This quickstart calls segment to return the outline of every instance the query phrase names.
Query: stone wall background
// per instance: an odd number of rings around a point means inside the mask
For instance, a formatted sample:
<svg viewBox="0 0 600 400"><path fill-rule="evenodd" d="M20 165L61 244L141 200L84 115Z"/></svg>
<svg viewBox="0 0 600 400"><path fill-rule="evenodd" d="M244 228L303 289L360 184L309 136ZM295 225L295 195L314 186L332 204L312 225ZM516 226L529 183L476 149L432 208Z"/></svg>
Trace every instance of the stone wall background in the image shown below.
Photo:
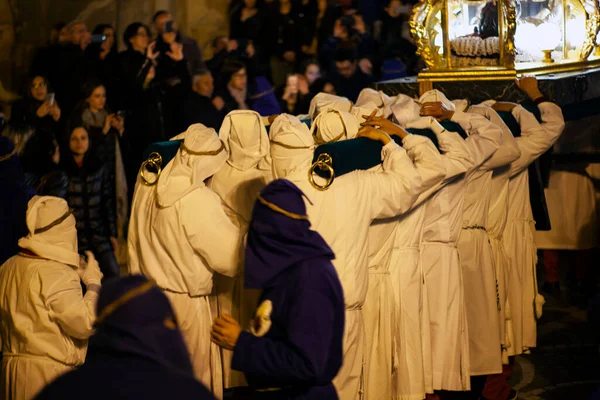
<svg viewBox="0 0 600 400"><path fill-rule="evenodd" d="M228 26L227 10L230 0L0 0L0 83L7 89L18 91L25 77L35 50L47 42L52 25L59 22L66 22L76 19L81 20L87 24L90 31L99 23L110 23L116 28L120 46L123 49L122 33L128 24L137 21L151 25L151 17L157 10L166 9L171 11L183 32L197 40L206 59L210 57L210 44L213 38L218 35L227 34Z"/></svg>

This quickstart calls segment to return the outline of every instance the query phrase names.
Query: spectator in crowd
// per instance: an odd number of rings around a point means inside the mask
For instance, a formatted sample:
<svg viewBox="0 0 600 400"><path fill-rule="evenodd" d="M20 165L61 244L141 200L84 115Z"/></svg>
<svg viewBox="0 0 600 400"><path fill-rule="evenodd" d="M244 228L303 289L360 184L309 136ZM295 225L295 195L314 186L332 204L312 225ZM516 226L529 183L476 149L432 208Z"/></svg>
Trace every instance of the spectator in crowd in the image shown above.
<svg viewBox="0 0 600 400"><path fill-rule="evenodd" d="M52 196L66 198L68 185L68 178L65 172L60 166L60 150L58 142L54 137L48 136L41 136L36 133L28 142L23 156L21 162L25 173L26 183L35 190L38 195L45 196Z"/></svg>
<svg viewBox="0 0 600 400"><path fill-rule="evenodd" d="M408 74L411 75L418 73L417 69L418 58L416 54L417 47L412 43L408 25L408 19L412 10L412 6L404 3L400 0L390 0L381 18L379 39L380 45L380 57L384 60L400 60L405 66Z"/></svg>
<svg viewBox="0 0 600 400"><path fill-rule="evenodd" d="M46 55L40 58L35 59L32 67L31 76L45 76L55 92L57 104L60 104L62 111L65 115L69 115L75 107L80 97L81 89L86 81L89 79L93 72L84 53L84 51L91 41L91 37L85 24L79 21L73 21L67 25L66 29L69 39L68 44L52 46Z"/></svg>
<svg viewBox="0 0 600 400"><path fill-rule="evenodd" d="M246 110L251 109L251 106L248 94L248 74L244 64L236 61L228 61L223 67L221 74L221 79L219 85L215 94L217 102L223 101L224 106L222 111L226 114L234 110Z"/></svg>
<svg viewBox="0 0 600 400"><path fill-rule="evenodd" d="M251 42L243 40L239 41L223 36L219 36L213 40L213 57L206 63L213 76L219 76L222 69L227 61L236 60L244 63L249 70L250 74L253 75L255 71L259 69L259 61L256 52L255 45Z"/></svg>
<svg viewBox="0 0 600 400"><path fill-rule="evenodd" d="M33 128L29 125L21 122L16 121L14 122L10 122L2 131L2 136L6 137L14 144L15 152L20 158L24 153L27 143L34 134L35 132Z"/></svg>
<svg viewBox="0 0 600 400"><path fill-rule="evenodd" d="M124 33L124 41L128 49L119 54L117 78L119 87L121 91L120 100L120 108L126 116L126 127L129 138L129 150L127 159L124 159L129 191L130 200L133 194L133 189L141 162L143 152L150 143L160 141L167 140L176 129L172 124L174 120L164 113L167 94L166 87L155 81L156 71L155 63L159 53L154 51L154 45L149 46L150 33L148 27L139 22L129 24ZM183 69L182 73L186 76L187 70Z"/></svg>
<svg viewBox="0 0 600 400"><path fill-rule="evenodd" d="M11 121L31 125L35 130L35 134L39 136L46 136L52 138L58 135L61 128L59 122L61 115L61 110L51 90L45 77L39 76L35 76L27 82L26 89L22 100L15 103L12 110Z"/></svg>
<svg viewBox="0 0 600 400"><path fill-rule="evenodd" d="M300 73L304 76L309 87L310 88L314 83L317 79L321 77L321 69L319 63L314 59L306 59L302 64Z"/></svg>
<svg viewBox="0 0 600 400"><path fill-rule="evenodd" d="M217 131L220 127L225 115L222 111L225 105L221 98L212 98L214 87L214 81L210 71L206 70L195 76L194 75L192 90L188 95L184 104L182 117L183 125L179 128L184 132L191 124L200 123Z"/></svg>
<svg viewBox="0 0 600 400"><path fill-rule="evenodd" d="M287 79L286 84L279 92L279 98L281 110L286 113L293 115L305 114L308 113L311 99L308 81L304 75L298 74L289 75Z"/></svg>
<svg viewBox="0 0 600 400"><path fill-rule="evenodd" d="M183 58L185 58L189 74L194 75L206 68L203 60L202 53L195 39L193 39L184 35L178 31L175 23L171 14L167 10L162 10L155 13L152 20L154 24L157 35L157 43L160 43L161 39L169 44L175 41L181 44L183 48ZM159 45L158 47L160 51L161 50Z"/></svg>
<svg viewBox="0 0 600 400"><path fill-rule="evenodd" d="M189 355L172 308L166 296L154 283L139 275L133 275L118 279L114 279L106 282L101 291L98 301L96 327L94 335L90 338L85 364L75 371L69 372L52 383L42 392L38 399L85 399L92 400L146 398L193 399L202 400L215 399L194 377ZM111 376L111 384L106 384L106 376Z"/></svg>
<svg viewBox="0 0 600 400"><path fill-rule="evenodd" d="M106 167L90 149L91 145L88 131L81 125L71 130L69 140L70 155L64 158L64 166L69 178L67 200L77 221L77 233L79 250L81 254L89 250L96 256L103 274L107 278L118 276L120 269L114 254L117 249L117 233L116 218L114 210L114 189Z"/></svg>
<svg viewBox="0 0 600 400"><path fill-rule="evenodd" d="M372 74L372 63L370 59L373 55L374 49L374 43L370 35L367 31L363 18L358 14L344 16L336 20L333 33L324 44L322 50L321 55L324 65L331 71L335 71L336 54L339 49L354 50L360 66L364 73L368 74Z"/></svg>
<svg viewBox="0 0 600 400"><path fill-rule="evenodd" d="M25 177L17 156L14 145L9 138L0 136L0 186L1 190L11 195L6 195L0 196L0 265L18 252L17 240L27 234L27 228L25 222L25 216L27 208L27 202L35 193L25 182Z"/></svg>
<svg viewBox="0 0 600 400"><path fill-rule="evenodd" d="M118 237L123 237L128 213L128 191L127 178L122 154L128 154L127 138L125 134L124 116L120 113L111 113L106 107L106 92L104 86L97 80L87 83L84 89L84 100L72 118L69 127L71 133L75 127L82 126L86 129L92 144L91 148L95 157L99 159L105 166L107 174L110 180L110 187L112 195L111 212L116 213Z"/></svg>
<svg viewBox="0 0 600 400"><path fill-rule="evenodd" d="M118 58L117 43L114 28L109 24L98 24L92 32L92 39L90 45L86 48L85 52L93 74L97 78L103 83L107 91L108 98L116 100L115 75L117 67L116 63ZM116 106L111 103L111 106Z"/></svg>
<svg viewBox="0 0 600 400"><path fill-rule="evenodd" d="M50 35L49 45L63 44L69 41L69 37L67 31L67 26L63 21L54 25L51 30Z"/></svg>
<svg viewBox="0 0 600 400"><path fill-rule="evenodd" d="M158 36L157 40L149 45L148 49L149 55L148 57L156 62L153 84L162 92L165 100L162 105L165 122L166 136L171 137L177 134L177 123L176 119L179 114L185 98L191 86L191 77L189 73L188 65L183 53L182 36L177 32L163 32ZM171 22L167 21L166 24Z"/></svg>
<svg viewBox="0 0 600 400"><path fill-rule="evenodd" d="M329 4L329 0L311 0L305 7L305 13L310 19L307 26L304 31L308 36L305 40L303 48L304 53L313 57L319 56L324 43L333 33L335 22L341 15L341 8Z"/></svg>
<svg viewBox="0 0 600 400"><path fill-rule="evenodd" d="M330 81L325 78L321 77L321 78L316 79L313 83L310 88L311 92L311 99L319 93L323 92L329 94L336 95L336 90L334 84Z"/></svg>
<svg viewBox="0 0 600 400"><path fill-rule="evenodd" d="M350 49L340 49L336 52L335 61L336 70L332 75L332 80L335 86L337 94L347 98L354 102L356 101L361 90L371 85L373 81L372 77L366 74L358 67L358 63L354 51Z"/></svg>
<svg viewBox="0 0 600 400"><path fill-rule="evenodd" d="M265 28L265 46L270 56L270 63L272 82L274 87L278 87L284 85L286 80L286 76L294 72L297 64L302 58L302 47L304 40L302 28L306 19L302 18L296 5L290 0L277 0L269 5L266 18L269 22Z"/></svg>
<svg viewBox="0 0 600 400"><path fill-rule="evenodd" d="M245 41L253 43L255 47L262 41L263 26L265 22L264 15L264 5L262 0L243 0L243 6L234 11L230 18L229 28L230 26L229 37L232 39L242 43L242 48Z"/></svg>
<svg viewBox="0 0 600 400"><path fill-rule="evenodd" d="M0 395L3 399L22 400L32 399L49 383L59 376L83 364L85 359L88 337L92 335L95 316L95 307L101 283L102 275L92 253L87 252L87 262L82 261L77 251L78 241L75 219L64 199L48 196L35 196L29 201L25 220L28 233L18 241L20 252L0 266L0 329L3 357L1 371ZM86 294L82 295L81 281L86 287Z"/></svg>

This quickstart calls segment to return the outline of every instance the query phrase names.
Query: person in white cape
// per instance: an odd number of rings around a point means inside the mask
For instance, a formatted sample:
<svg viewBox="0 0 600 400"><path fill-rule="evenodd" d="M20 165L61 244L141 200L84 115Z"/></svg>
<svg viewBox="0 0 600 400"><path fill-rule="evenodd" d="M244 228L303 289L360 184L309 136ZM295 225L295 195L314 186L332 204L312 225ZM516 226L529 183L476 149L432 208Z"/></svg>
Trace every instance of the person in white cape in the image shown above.
<svg viewBox="0 0 600 400"><path fill-rule="evenodd" d="M437 390L456 391L471 390L470 377L469 335L467 323L463 275L458 250L459 239L463 222L463 208L469 176L475 171L496 152L502 139L502 131L483 117L474 114L451 110L455 107L440 91L432 90L424 94L419 101L422 105L421 115L433 116L438 119L449 119L459 124L468 136L465 140L465 145L471 156L472 164L465 173L465 178L454 181L438 192L427 202L420 246L420 264L424 278L423 309L423 324L429 324L429 331L425 328L424 340L428 340L431 346L430 354L424 351L425 384L427 393Z"/></svg>
<svg viewBox="0 0 600 400"><path fill-rule="evenodd" d="M369 268L369 286L364 309L368 336L373 344L367 354L367 366L372 365L368 370L367 398L388 398L391 385L393 398L403 400L419 400L425 398L424 353L430 355L430 346L427 340L429 325L421 323L422 297L422 275L419 266L419 246L427 202L431 196L469 168L472 162L464 141L457 133L446 131L434 118L420 118L420 107L409 97L400 94L393 108L393 120L406 128L431 129L438 140L441 156L430 141L430 152L435 151L437 161L435 167L424 162L419 166L415 158L415 164L423 175L422 180L431 182L430 188L422 193L409 212L392 219L374 221L369 232L370 259ZM392 308L392 315L382 323L369 323L369 319L377 318L387 304ZM441 167L444 173L440 178L433 172ZM393 351L388 339L391 335L395 344ZM384 375L383 371L393 369L393 377L388 373ZM380 305L378 310L370 310L374 306ZM430 362L426 369L431 369Z"/></svg>
<svg viewBox="0 0 600 400"><path fill-rule="evenodd" d="M209 297L213 288L213 274L217 273L231 277L236 276L241 245L240 229L234 225L225 213L219 196L206 186L206 181L223 167L228 157L224 144L218 138L215 131L200 124L193 124L184 133L172 139L184 139L173 160L165 166L153 185L146 185L139 176L136 185L130 222L128 246L129 258L129 273L142 274L154 280L165 292L172 304L191 358L196 378L209 388L217 398L222 398L222 366L219 348L210 342L210 327L213 319Z"/></svg>
<svg viewBox="0 0 600 400"><path fill-rule="evenodd" d="M426 199L432 188L439 185L447 175L441 155L428 137L413 135L421 144L407 151L421 178L422 184L419 198L409 211L397 217L374 221L369 230L369 283L363 311L365 322L367 342L365 371L366 375L366 382L365 398L374 400L386 398L407 399L422 399L425 395L423 384L422 352L420 340L413 346L420 336L420 273L415 279L411 261L411 252L404 255L402 247L410 247L411 239L415 240L418 246L420 227L419 207ZM398 135L405 133L403 128L382 117L367 119L364 126L377 126L387 133ZM443 128L430 119L420 120L418 106L412 124L404 124L408 127L420 127L425 126L441 132ZM403 313L407 309L416 311L416 321L411 320L415 314ZM414 266L418 263L418 247L417 248ZM415 284L418 290L411 292Z"/></svg>
<svg viewBox="0 0 600 400"><path fill-rule="evenodd" d="M508 305L506 285L508 278L508 260L502 240L503 233L508 219L508 207L509 201L508 194L511 162L517 161L521 154L518 144L512 133L499 114L485 103L471 107L469 112L474 112L484 116L503 130L503 144L493 157L499 160L501 153L508 163L494 169L492 177L490 204L488 214L487 231L495 263L496 278L498 286L498 290L500 313L500 334L502 346L502 358L503 364L508 364L508 348L511 342L510 309Z"/></svg>
<svg viewBox="0 0 600 400"><path fill-rule="evenodd" d="M496 110L510 111L521 127L521 136L516 138L521 154L519 158L510 165L508 220L502 238L508 258L509 278L507 284L508 300L514 337L508 350L509 356L529 353L530 349L536 346L536 320L541 316L544 300L537 290L536 268L537 256L534 238L535 223L532 213L529 194L529 178L528 167L557 141L564 128L564 121L560 107L548 101L539 90L536 78L527 76L517 81L519 86L538 107L541 113L541 125L534 115L519 105L508 103L495 103L491 106Z"/></svg>
<svg viewBox="0 0 600 400"><path fill-rule="evenodd" d="M269 139L261 117L257 112L246 110L231 111L225 118L219 132L219 137L224 144L228 154L227 162L210 180L209 186L222 200L225 206L225 211L233 222L243 233L247 232L253 206L259 193L272 179L272 168ZM241 272L235 279L222 275L215 275L215 281L217 288L219 313L230 314L244 329L248 328L257 306L260 293L258 290L244 289L243 275ZM228 388L246 385L243 374L230 368L233 352L222 349L224 377L224 387ZM243 264L242 253L240 253L239 264L240 272Z"/></svg>
<svg viewBox="0 0 600 400"><path fill-rule="evenodd" d="M5 262L0 268L0 336L2 340L2 362L0 384L0 397L7 400L28 400L33 398L48 384L61 375L76 368L84 363L87 349L88 338L92 335L95 312L102 276L97 262L91 252L86 252L87 262L81 261L77 249L76 221L65 200L49 196L34 196L28 203L26 222L29 234L18 242L20 252ZM82 295L81 281L87 286L86 294Z"/></svg>
<svg viewBox="0 0 600 400"><path fill-rule="evenodd" d="M295 117L284 114L276 119L271 128L271 151L275 177L289 179L304 192L311 203L307 204L307 210L314 230L321 234L334 251L335 255L334 265L339 275L345 295L346 314L344 344L343 365L334 382L339 397L343 399L360 399L364 390L364 370L365 332L361 309L366 295L368 282L368 230L372 221L377 218L393 217L409 209L421 191L421 177L406 153L420 142L411 135L405 136L403 140L404 149L391 140L386 133L371 128L362 130L358 135L381 141L384 145L382 152L383 160L383 172L354 171L337 178L327 190L319 190L312 185L308 178L315 147L313 138L308 128ZM315 176L315 185L324 185L324 179Z"/></svg>
<svg viewBox="0 0 600 400"><path fill-rule="evenodd" d="M377 91L373 89L369 88L365 88L360 92L356 102L354 106L362 107L370 103L374 103L377 108L383 108L393 100L388 95L381 91ZM370 115L369 113L364 115Z"/></svg>

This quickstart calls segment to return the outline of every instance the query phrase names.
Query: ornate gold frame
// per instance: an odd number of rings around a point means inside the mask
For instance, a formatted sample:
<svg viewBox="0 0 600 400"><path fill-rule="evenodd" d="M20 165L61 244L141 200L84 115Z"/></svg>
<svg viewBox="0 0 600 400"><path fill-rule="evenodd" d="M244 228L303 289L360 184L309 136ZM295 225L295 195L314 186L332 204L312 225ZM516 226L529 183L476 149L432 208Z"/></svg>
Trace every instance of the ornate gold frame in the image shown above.
<svg viewBox="0 0 600 400"><path fill-rule="evenodd" d="M577 60L561 60L552 64L536 63L519 63L515 65L515 47L516 19L515 0L498 0L500 51L498 66L454 67L452 63L450 48L448 17L448 0L421 0L414 7L409 23L411 33L418 49L417 51L428 68L420 73L418 79L423 90L431 85L425 82L446 81L452 80L459 81L500 80L512 79L519 74L534 74L539 75L562 72L569 72L591 68L600 67L600 56L590 57L596 45L596 37L600 29L600 5L599 0L562 0L564 6L570 1L575 2L585 10L586 27L586 38L582 46ZM444 38L444 50L442 54L434 44L438 29L434 29L435 24L440 24ZM441 19L436 15L441 6ZM565 46L565 55L567 50Z"/></svg>

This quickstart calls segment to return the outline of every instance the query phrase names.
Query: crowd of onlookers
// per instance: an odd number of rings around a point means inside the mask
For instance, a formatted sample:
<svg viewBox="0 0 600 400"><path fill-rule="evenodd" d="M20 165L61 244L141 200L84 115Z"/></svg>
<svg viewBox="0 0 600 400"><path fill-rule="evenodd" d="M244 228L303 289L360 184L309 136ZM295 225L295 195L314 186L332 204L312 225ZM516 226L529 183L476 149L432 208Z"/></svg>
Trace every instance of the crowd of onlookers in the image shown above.
<svg viewBox="0 0 600 400"><path fill-rule="evenodd" d="M48 44L35 54L21 99L12 104L9 122L2 132L14 142L29 185L40 195L53 195L67 199L76 216L80 251L93 250L106 277L118 274L117 247L126 230L129 204L144 151L150 143L169 139L196 122L218 129L227 112L238 109L252 109L263 115L286 113L297 115L307 113L311 99L319 92L335 93L356 101L359 91L375 81L415 74L420 63L407 29L411 5L395 0L378 5L377 1L279 0L232 0L229 11L230 35L214 38L212 59L205 60L196 41L184 35L168 11L159 11L153 17L150 26L142 22L131 23L125 29L121 39L110 24L97 25L92 31L81 21L54 25ZM361 7L371 11L374 6L382 11L378 18L364 18L359 11ZM119 39L126 49L119 52Z"/></svg>

